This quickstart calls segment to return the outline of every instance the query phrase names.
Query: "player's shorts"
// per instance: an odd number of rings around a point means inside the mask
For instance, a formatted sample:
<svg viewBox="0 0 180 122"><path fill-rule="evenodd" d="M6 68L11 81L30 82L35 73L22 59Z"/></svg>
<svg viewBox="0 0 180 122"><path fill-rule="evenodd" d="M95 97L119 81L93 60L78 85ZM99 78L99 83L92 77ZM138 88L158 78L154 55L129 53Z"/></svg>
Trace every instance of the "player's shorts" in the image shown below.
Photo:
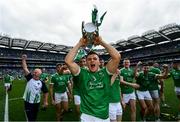
<svg viewBox="0 0 180 122"><path fill-rule="evenodd" d="M109 116L110 120L116 120L117 119L117 115L120 115L121 117L122 113L122 107L120 103L120 102L116 103L109 103Z"/></svg>
<svg viewBox="0 0 180 122"><path fill-rule="evenodd" d="M159 91L157 90L153 90L149 91L149 92L152 98L156 99L159 98Z"/></svg>
<svg viewBox="0 0 180 122"><path fill-rule="evenodd" d="M81 102L80 97L79 95L74 95L74 101L75 105L80 105Z"/></svg>
<svg viewBox="0 0 180 122"><path fill-rule="evenodd" d="M12 84L8 83L5 83L4 86L10 88L10 85Z"/></svg>
<svg viewBox="0 0 180 122"><path fill-rule="evenodd" d="M66 102L68 102L68 97L66 92L62 93L55 93L54 98L55 96L55 104L57 104L63 101Z"/></svg>
<svg viewBox="0 0 180 122"><path fill-rule="evenodd" d="M81 120L81 122L110 122L110 119L109 118L105 119L97 118L99 117L94 117L94 116L83 113L82 113L80 118Z"/></svg>
<svg viewBox="0 0 180 122"><path fill-rule="evenodd" d="M176 95L180 95L180 87L175 87L175 91Z"/></svg>
<svg viewBox="0 0 180 122"><path fill-rule="evenodd" d="M138 99L141 100L152 100L152 98L149 92L150 91L140 91L138 90L136 91Z"/></svg>
<svg viewBox="0 0 180 122"><path fill-rule="evenodd" d="M129 103L130 100L133 99L131 100L136 100L136 96L134 91L133 93L127 94L123 94L123 100L126 104Z"/></svg>

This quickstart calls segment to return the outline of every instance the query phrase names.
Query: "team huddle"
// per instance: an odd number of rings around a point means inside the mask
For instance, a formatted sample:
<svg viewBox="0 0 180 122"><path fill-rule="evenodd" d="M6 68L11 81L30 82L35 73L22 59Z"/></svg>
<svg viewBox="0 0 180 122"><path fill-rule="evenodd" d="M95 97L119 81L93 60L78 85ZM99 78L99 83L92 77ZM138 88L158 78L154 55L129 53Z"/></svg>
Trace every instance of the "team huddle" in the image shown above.
<svg viewBox="0 0 180 122"><path fill-rule="evenodd" d="M79 120L84 121L92 121L113 122L122 120L123 112L127 105L131 106L130 107L130 115L131 121L136 121L136 100L138 100L141 109L140 111L142 120L145 121L150 117L155 121L160 121L160 98L161 94L160 92L163 87L159 88L159 84L163 84L164 79L168 78L169 69L168 65L164 64L161 71L157 66L157 63L150 62L146 63L138 62L134 69L130 68L130 59L124 59L122 68L118 67L122 56L115 48L108 44L99 36L94 39L93 45L99 45L104 47L111 57L109 61L105 63L103 59L100 59L98 54L93 51L88 52L86 56L81 58L78 62L73 60L81 47L86 47L88 42L85 38L81 38L79 42L72 48L65 58L65 64L56 64L56 73L51 76L49 85L47 87L47 80L48 75L44 73L39 69L34 69L32 73L29 71L26 60L28 55L22 55L22 66L27 82L25 90L23 97L24 101L24 105L28 121L35 121L37 117L38 110L40 105L41 91L43 92L43 106L45 109L48 105L48 92L51 98L51 102L55 107L56 113L56 117L57 121L61 121L63 116L63 112L68 111L68 99L74 99L74 103L76 107L76 112ZM178 99L180 100L180 69L179 62L175 61L173 64L173 68L170 72L170 74L174 80L175 90ZM179 111L180 113L180 106Z"/></svg>

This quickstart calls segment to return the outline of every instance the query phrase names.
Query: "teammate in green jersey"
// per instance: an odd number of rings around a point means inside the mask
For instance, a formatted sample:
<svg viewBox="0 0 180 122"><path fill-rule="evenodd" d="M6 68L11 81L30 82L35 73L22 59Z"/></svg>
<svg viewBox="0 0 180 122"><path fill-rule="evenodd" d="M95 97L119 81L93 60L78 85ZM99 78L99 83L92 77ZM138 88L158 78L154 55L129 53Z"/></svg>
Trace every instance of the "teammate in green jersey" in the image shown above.
<svg viewBox="0 0 180 122"><path fill-rule="evenodd" d="M121 98L120 82L120 80L122 77L121 75L120 77L119 69L117 69L116 74L115 72L111 78L111 82L115 82L112 84L111 83L110 92L110 98L109 109L109 113L110 121L113 122L120 122L122 119L122 115L123 111L122 113Z"/></svg>
<svg viewBox="0 0 180 122"><path fill-rule="evenodd" d="M12 83L14 79L14 77L9 74L5 74L3 78L4 84L4 85L6 92L9 91L11 91L12 87Z"/></svg>
<svg viewBox="0 0 180 122"><path fill-rule="evenodd" d="M81 47L86 47L88 43L88 40L84 37L80 39L80 40L72 49L67 55L65 58L65 61L74 77L76 79L75 81L79 83L80 87L80 95L81 99L80 110L82 114L81 115L81 120L84 121L109 121L109 93L111 82L111 75L115 72L118 67L120 59L121 58L119 52L114 48L110 45L103 41L101 37L99 36L95 36L95 40L94 38L93 43L96 47L96 45L100 45L104 47L110 55L111 56L111 60L107 63L106 68L100 69L99 64L100 66L99 58L98 54L92 51L89 52L86 58L87 65L88 69L81 68L78 64L74 62L74 58Z"/></svg>
<svg viewBox="0 0 180 122"><path fill-rule="evenodd" d="M172 64L173 68L170 73L172 77L174 82L175 92L178 99L180 102L180 61L176 60L172 62L174 63ZM179 103L179 108L178 119L180 119L180 105Z"/></svg>
<svg viewBox="0 0 180 122"><path fill-rule="evenodd" d="M123 78L123 80L121 80L121 91L123 95L123 101L125 104L124 103L124 108L126 108L126 105L130 105L131 115L131 121L136 121L136 98L135 94L134 89L139 87L136 83L132 82L134 81L134 73L133 69L130 68L130 60L126 58L125 58L123 62L124 67L120 69L120 74Z"/></svg>
<svg viewBox="0 0 180 122"><path fill-rule="evenodd" d="M40 80L44 82L45 83L47 88L48 88L50 80L50 76L47 72L46 74L46 69L44 68L43 67L42 72L40 76ZM46 110L46 107L48 106L42 106L42 109L40 110ZM49 95L49 93L47 93L47 98Z"/></svg>
<svg viewBox="0 0 180 122"><path fill-rule="evenodd" d="M138 62L137 66L135 68L135 77L137 81L137 82L140 86L136 92L138 97L141 109L141 116L143 120L146 120L147 115L150 114L154 114L153 104L152 102L152 98L148 90L150 84L153 80L158 79L163 79L167 77L168 71L168 67L169 66L165 65L163 67L165 71L165 73L163 74L157 74L150 72L149 71L149 65L146 63L143 64L143 71L142 71L138 73L137 71L138 67L142 62Z"/></svg>
<svg viewBox="0 0 180 122"><path fill-rule="evenodd" d="M64 69L65 69L62 64L58 64L57 63L56 68L57 74L56 72L53 76L52 74L50 86L50 93L52 104L55 105L56 111L56 117L57 121L59 121L63 118L62 115L62 114L63 109L66 113L68 110L68 100L67 91L66 87L68 87L71 94L71 88L70 88L71 86L70 85L69 76L65 74L63 74Z"/></svg>
<svg viewBox="0 0 180 122"><path fill-rule="evenodd" d="M80 105L81 101L80 98L80 94L79 89L80 91L78 82L74 81L76 79L73 79L73 84L74 82L73 87L74 102L76 107L76 109L77 115L79 120L80 118ZM82 57L78 63L78 65L82 68L83 68L87 69L86 62L86 58L84 57Z"/></svg>
<svg viewBox="0 0 180 122"><path fill-rule="evenodd" d="M161 80L154 79L152 80L151 81L149 85L149 88L148 89L152 98L153 102L154 109L155 121L159 120L160 118L160 102L159 89L158 85L160 81ZM149 62L149 72L151 72L155 74L161 74L161 73L160 69L153 66L154 63L153 62ZM162 80L161 82L163 82Z"/></svg>

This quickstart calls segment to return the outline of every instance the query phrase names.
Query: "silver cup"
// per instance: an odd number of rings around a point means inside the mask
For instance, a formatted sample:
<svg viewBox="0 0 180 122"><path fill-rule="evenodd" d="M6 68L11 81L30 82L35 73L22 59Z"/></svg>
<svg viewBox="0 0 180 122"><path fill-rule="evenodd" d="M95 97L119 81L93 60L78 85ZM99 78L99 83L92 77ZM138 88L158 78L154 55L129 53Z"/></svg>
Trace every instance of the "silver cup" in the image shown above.
<svg viewBox="0 0 180 122"><path fill-rule="evenodd" d="M91 23L86 23L85 25L83 20L82 25L82 33L83 37L87 39L88 41L87 47L91 49L93 45L93 40L96 38L94 37L99 35L98 31L98 28L95 24Z"/></svg>

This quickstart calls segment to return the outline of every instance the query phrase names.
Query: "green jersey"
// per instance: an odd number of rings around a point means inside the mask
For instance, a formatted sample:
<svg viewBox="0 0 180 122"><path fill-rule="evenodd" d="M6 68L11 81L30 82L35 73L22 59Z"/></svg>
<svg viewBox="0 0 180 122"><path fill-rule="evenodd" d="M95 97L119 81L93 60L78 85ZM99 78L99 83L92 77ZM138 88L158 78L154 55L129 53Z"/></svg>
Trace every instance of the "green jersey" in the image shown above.
<svg viewBox="0 0 180 122"><path fill-rule="evenodd" d="M55 88L53 89L55 93L62 93L66 92L66 89L69 79L68 75L61 74L55 73L57 74L52 75L51 79L51 83L54 84L53 86Z"/></svg>
<svg viewBox="0 0 180 122"><path fill-rule="evenodd" d="M134 71L132 69L128 68L122 68L120 71L120 75L122 76L124 81L131 83L133 83L134 75ZM121 85L121 90L123 94L129 94L134 92L134 88L131 87L126 85Z"/></svg>
<svg viewBox="0 0 180 122"><path fill-rule="evenodd" d="M138 90L141 91L145 91L149 90L149 86L151 81L156 79L155 78L155 76L157 75L151 72L146 73L148 74L144 74L144 72L140 72L137 78L137 81L136 81L138 85L139 83L140 87Z"/></svg>
<svg viewBox="0 0 180 122"><path fill-rule="evenodd" d="M113 84L111 85L110 90L110 103L115 103L120 102L120 80L119 76L117 76Z"/></svg>
<svg viewBox="0 0 180 122"><path fill-rule="evenodd" d="M12 84L12 81L15 79L13 77L7 74L4 76L4 83L8 83Z"/></svg>
<svg viewBox="0 0 180 122"><path fill-rule="evenodd" d="M173 79L174 83L174 84L176 87L180 87L180 70L178 69L172 69L170 73Z"/></svg>
<svg viewBox="0 0 180 122"><path fill-rule="evenodd" d="M49 77L50 76L46 73L42 73L40 76L40 80L46 82L48 81Z"/></svg>
<svg viewBox="0 0 180 122"><path fill-rule="evenodd" d="M80 107L80 111L83 113L97 117L103 119L107 119L109 115L109 93L110 89L111 75L108 73L106 68L100 69L96 72L90 72L88 69L80 68L80 73L75 76L74 75L75 82L79 82L76 84L79 84L79 89L81 101Z"/></svg>
<svg viewBox="0 0 180 122"><path fill-rule="evenodd" d="M158 84L158 80L154 78L154 79L151 80L149 86L149 88L147 88L151 91L152 90L159 90ZM155 74L160 74L161 72L159 68L151 67L149 70L149 72L151 72Z"/></svg>

